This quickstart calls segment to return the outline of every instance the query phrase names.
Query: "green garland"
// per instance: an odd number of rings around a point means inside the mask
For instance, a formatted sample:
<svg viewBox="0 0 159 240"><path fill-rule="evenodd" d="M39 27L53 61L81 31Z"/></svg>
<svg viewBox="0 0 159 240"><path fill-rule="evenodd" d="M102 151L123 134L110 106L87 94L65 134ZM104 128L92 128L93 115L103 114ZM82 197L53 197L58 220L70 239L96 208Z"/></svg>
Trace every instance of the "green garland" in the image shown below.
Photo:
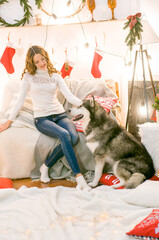
<svg viewBox="0 0 159 240"><path fill-rule="evenodd" d="M32 15L30 11L32 10L31 6L28 4L28 0L20 0L20 4L23 8L24 12L24 15L22 19L20 20L15 20L15 23L11 24L7 22L1 17L0 18L0 26L10 27L14 27L23 26L27 23L29 23L29 19ZM35 0L35 3L39 9L43 0ZM8 0L0 0L0 5L6 3L8 3Z"/></svg>
<svg viewBox="0 0 159 240"><path fill-rule="evenodd" d="M0 4L2 4L6 2L8 2L8 0L0 0Z"/></svg>
<svg viewBox="0 0 159 240"><path fill-rule="evenodd" d="M35 0L35 4L38 6L39 10L41 6L43 0Z"/></svg>
<svg viewBox="0 0 159 240"><path fill-rule="evenodd" d="M159 94L156 94L155 100L153 104L151 105L157 110L159 110ZM159 89L159 85L157 88Z"/></svg>
<svg viewBox="0 0 159 240"><path fill-rule="evenodd" d="M141 21L140 16L141 18L141 13L136 13L138 14L131 16L133 15L131 15L127 17L128 21L126 22L124 28L122 29L125 29L129 27L130 27L130 30L128 35L125 40L125 41L127 45L130 49L131 52L132 49L134 44L136 44L136 40L138 39L139 41L141 38L141 32L143 32L142 27L142 25L140 21Z"/></svg>

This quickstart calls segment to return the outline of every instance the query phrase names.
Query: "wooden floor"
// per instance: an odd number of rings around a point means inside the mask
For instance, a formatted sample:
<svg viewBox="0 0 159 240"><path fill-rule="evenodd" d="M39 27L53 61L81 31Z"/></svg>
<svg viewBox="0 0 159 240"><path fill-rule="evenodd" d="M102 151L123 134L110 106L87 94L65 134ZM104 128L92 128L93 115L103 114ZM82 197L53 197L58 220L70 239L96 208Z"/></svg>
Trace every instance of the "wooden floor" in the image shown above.
<svg viewBox="0 0 159 240"><path fill-rule="evenodd" d="M39 180L34 180L27 178L29 179L22 179L16 180L12 180L13 182L13 186L15 189L19 189L21 186L25 186L29 188L32 187L44 188L49 187L63 186L68 187L76 187L76 183L63 179L61 180L53 180L53 179L48 183L43 183Z"/></svg>

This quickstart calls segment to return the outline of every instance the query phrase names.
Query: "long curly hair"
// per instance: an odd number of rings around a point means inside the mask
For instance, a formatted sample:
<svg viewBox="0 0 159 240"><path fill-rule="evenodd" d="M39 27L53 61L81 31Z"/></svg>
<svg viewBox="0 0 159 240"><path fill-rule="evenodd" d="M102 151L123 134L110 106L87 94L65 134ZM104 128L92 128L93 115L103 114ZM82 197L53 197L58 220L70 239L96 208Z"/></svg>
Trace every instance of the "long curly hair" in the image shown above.
<svg viewBox="0 0 159 240"><path fill-rule="evenodd" d="M31 46L28 50L26 55L25 66L24 71L23 71L21 79L23 78L24 73L28 72L29 73L33 75L35 75L37 68L34 63L33 58L35 54L41 54L46 60L47 64L48 72L50 76L54 73L55 73L59 72L54 68L52 63L51 62L48 54L45 49L40 46L34 45L35 46Z"/></svg>

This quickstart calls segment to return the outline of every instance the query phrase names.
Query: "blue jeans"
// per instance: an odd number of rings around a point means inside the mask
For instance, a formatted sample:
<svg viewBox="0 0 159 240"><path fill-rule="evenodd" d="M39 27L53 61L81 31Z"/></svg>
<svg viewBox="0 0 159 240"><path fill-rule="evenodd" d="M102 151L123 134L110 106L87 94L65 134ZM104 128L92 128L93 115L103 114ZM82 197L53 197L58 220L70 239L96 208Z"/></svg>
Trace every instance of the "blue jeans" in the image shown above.
<svg viewBox="0 0 159 240"><path fill-rule="evenodd" d="M65 157L69 164L72 170L74 175L80 173L80 169L77 161L73 147L78 141L79 137L74 124L67 114L65 112L61 114L57 114L44 117L39 117L34 119L35 125L38 130L42 133L46 135L54 138L58 138L60 140L60 144L56 147L54 149L50 156L46 159L45 164L46 166L51 167L62 157L65 156Z"/></svg>

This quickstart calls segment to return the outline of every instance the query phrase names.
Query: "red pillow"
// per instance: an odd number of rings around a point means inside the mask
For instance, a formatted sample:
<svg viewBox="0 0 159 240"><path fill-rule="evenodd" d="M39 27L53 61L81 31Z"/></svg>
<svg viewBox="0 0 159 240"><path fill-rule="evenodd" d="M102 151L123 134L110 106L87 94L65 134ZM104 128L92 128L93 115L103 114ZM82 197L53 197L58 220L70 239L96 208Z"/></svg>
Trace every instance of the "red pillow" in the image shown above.
<svg viewBox="0 0 159 240"><path fill-rule="evenodd" d="M148 180L156 181L159 181L159 176L158 178L155 174L153 177Z"/></svg>
<svg viewBox="0 0 159 240"><path fill-rule="evenodd" d="M104 173L103 175L102 173L102 176L99 181L101 184L108 185L108 186L115 185L119 183L120 183L120 181L115 175L111 174ZM122 186L116 189L122 189L126 187Z"/></svg>
<svg viewBox="0 0 159 240"><path fill-rule="evenodd" d="M13 188L13 184L12 180L8 178L0 177L0 189L7 188Z"/></svg>
<svg viewBox="0 0 159 240"><path fill-rule="evenodd" d="M130 231L125 234L130 235L134 237L146 239L148 240L149 239L153 240L154 239L159 239L159 209L154 209L147 217L138 224Z"/></svg>
<svg viewBox="0 0 159 240"><path fill-rule="evenodd" d="M104 173L100 179L99 181L101 184L110 186L113 185L120 183L120 181L115 175L111 174ZM159 178L158 177L154 175L150 180L155 181L159 181ZM123 186L121 187L117 188L119 189L122 189L126 187Z"/></svg>

